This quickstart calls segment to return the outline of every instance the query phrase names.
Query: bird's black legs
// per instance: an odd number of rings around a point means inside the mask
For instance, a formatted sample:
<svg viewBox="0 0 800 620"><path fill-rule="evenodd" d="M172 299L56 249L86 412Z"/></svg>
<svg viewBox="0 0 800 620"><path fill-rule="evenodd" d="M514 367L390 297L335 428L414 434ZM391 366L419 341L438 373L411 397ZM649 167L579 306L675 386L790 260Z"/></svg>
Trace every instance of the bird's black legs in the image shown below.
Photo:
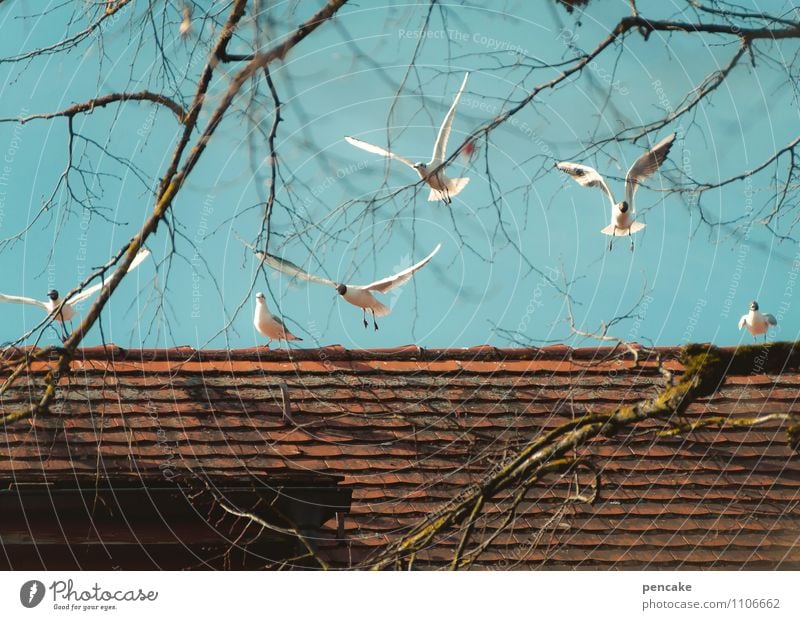
<svg viewBox="0 0 800 620"><path fill-rule="evenodd" d="M628 231L628 235L630 240L630 251L633 252L634 250L634 242L631 235L631 231L629 227Z"/></svg>
<svg viewBox="0 0 800 620"><path fill-rule="evenodd" d="M445 204L450 205L452 201L449 193L449 189L446 183L442 182L442 175L437 174L436 176L437 184L443 189L439 190L443 201Z"/></svg>
<svg viewBox="0 0 800 620"><path fill-rule="evenodd" d="M374 329L376 332L379 329L375 318L375 314L373 310L371 308L370 311L371 312ZM363 323L365 328L368 328L368 322L366 316L367 309L362 308L363 316Z"/></svg>
<svg viewBox="0 0 800 620"><path fill-rule="evenodd" d="M616 234L616 227L614 227L609 243L609 250L610 252L613 248L613 240Z"/></svg>

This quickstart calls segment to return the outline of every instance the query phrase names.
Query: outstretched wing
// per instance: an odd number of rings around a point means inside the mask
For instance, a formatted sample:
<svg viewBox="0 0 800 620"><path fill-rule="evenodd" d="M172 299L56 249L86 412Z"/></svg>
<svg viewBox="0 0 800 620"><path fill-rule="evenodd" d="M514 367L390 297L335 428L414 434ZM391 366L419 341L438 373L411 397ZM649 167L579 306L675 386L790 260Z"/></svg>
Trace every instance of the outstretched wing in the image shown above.
<svg viewBox="0 0 800 620"><path fill-rule="evenodd" d="M770 314L763 314L764 317L770 325L775 326L777 325L777 320L774 315Z"/></svg>
<svg viewBox="0 0 800 620"><path fill-rule="evenodd" d="M267 265L275 270L295 278L298 278L310 282L336 287L336 283L328 279L313 275L304 270L290 261L256 250L255 254Z"/></svg>
<svg viewBox="0 0 800 620"><path fill-rule="evenodd" d="M469 74L468 71L464 77L462 84L454 99L448 112L439 130L434 147L431 161L428 167L432 169L437 167L443 163L446 157L446 149L455 113L459 100L466 85Z"/></svg>
<svg viewBox="0 0 800 620"><path fill-rule="evenodd" d="M0 293L0 302L31 305L39 307L44 309L48 309L46 303L38 300L26 297L5 295Z"/></svg>
<svg viewBox="0 0 800 620"><path fill-rule="evenodd" d="M368 152L386 157L397 160L413 169L414 169L414 164L409 160L393 153L383 148L346 135L345 140L350 144Z"/></svg>
<svg viewBox="0 0 800 620"><path fill-rule="evenodd" d="M747 315L743 315L740 319L738 326L739 331L740 330L746 325L747 319Z"/></svg>
<svg viewBox="0 0 800 620"><path fill-rule="evenodd" d="M103 287L104 283L102 281L81 291L69 298L69 304L77 304L85 300L99 291ZM129 273L138 267L144 260L150 256L150 252L145 248L141 248L132 262L127 271Z"/></svg>
<svg viewBox="0 0 800 620"><path fill-rule="evenodd" d="M625 200L631 206L633 206L633 199L639 183L653 174L664 163L677 135L673 133L662 140L636 160L627 173L625 187Z"/></svg>
<svg viewBox="0 0 800 620"><path fill-rule="evenodd" d="M432 259L434 255L438 252L442 245L440 242L431 253L425 258L408 268L394 275L364 286L357 287L366 290L384 293L408 281L413 275L417 271Z"/></svg>
<svg viewBox="0 0 800 620"><path fill-rule="evenodd" d="M615 203L613 196L604 179L596 170L588 166L570 162L559 162L555 165L558 169L570 175L576 182L585 187L598 187L607 195L613 206Z"/></svg>

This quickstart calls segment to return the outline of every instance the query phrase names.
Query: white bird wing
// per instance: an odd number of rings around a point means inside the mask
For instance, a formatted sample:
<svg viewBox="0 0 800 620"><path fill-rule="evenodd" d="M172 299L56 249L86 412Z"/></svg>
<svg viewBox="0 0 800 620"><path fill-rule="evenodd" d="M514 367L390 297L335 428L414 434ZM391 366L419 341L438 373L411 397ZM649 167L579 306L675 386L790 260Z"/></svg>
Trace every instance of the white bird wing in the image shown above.
<svg viewBox="0 0 800 620"><path fill-rule="evenodd" d="M569 162L557 162L556 167L560 170L568 174L578 183L582 186L587 187L599 187L608 197L614 207L615 200L603 177L594 168L580 164Z"/></svg>
<svg viewBox="0 0 800 620"><path fill-rule="evenodd" d="M266 302L262 307L258 316L257 314L257 319L260 320L272 321L280 327L285 329L285 326L282 320L279 316L273 314L266 305Z"/></svg>
<svg viewBox="0 0 800 620"><path fill-rule="evenodd" d="M434 255L438 252L442 245L440 242L429 255L417 263L392 276L379 280L367 285L356 287L364 290L385 293L394 288L401 285L409 280L413 275L417 271L432 259Z"/></svg>
<svg viewBox="0 0 800 620"><path fill-rule="evenodd" d="M104 282L102 281L85 289L70 297L68 303L73 304L78 304L96 293L103 287ZM129 267L127 271L129 273L138 267L144 260L150 256L150 252L145 248L141 248Z"/></svg>
<svg viewBox="0 0 800 620"><path fill-rule="evenodd" d="M626 175L625 190L625 201L633 208L633 199L639 183L653 174L664 163L677 135L673 132L637 159L628 171Z"/></svg>
<svg viewBox="0 0 800 620"><path fill-rule="evenodd" d="M468 71L464 77L462 84L453 101L449 110L439 130L434 147L431 161L429 164L429 168L433 169L441 165L444 161L446 157L446 149L456 109L461 96L466 85L469 74Z"/></svg>
<svg viewBox="0 0 800 620"><path fill-rule="evenodd" d="M383 148L346 135L345 140L352 145L371 153L394 159L414 169L414 163L407 159Z"/></svg>
<svg viewBox="0 0 800 620"><path fill-rule="evenodd" d="M273 269L290 276L310 282L336 287L336 283L328 279L313 275L304 270L290 261L256 250L255 254L266 264Z"/></svg>
<svg viewBox="0 0 800 620"><path fill-rule="evenodd" d="M48 309L46 303L32 298L25 297L0 294L0 302L19 304L33 305L44 309Z"/></svg>
<svg viewBox="0 0 800 620"><path fill-rule="evenodd" d="M776 326L777 324L777 320L774 315L766 313L763 315L767 322L771 325Z"/></svg>
<svg viewBox="0 0 800 620"><path fill-rule="evenodd" d="M739 331L740 330L746 325L747 321L748 315L743 315L740 319L738 326Z"/></svg>
<svg viewBox="0 0 800 620"><path fill-rule="evenodd" d="M104 286L104 282L102 281L85 289L73 296L69 298L68 303L71 304L77 304L83 301L96 293Z"/></svg>

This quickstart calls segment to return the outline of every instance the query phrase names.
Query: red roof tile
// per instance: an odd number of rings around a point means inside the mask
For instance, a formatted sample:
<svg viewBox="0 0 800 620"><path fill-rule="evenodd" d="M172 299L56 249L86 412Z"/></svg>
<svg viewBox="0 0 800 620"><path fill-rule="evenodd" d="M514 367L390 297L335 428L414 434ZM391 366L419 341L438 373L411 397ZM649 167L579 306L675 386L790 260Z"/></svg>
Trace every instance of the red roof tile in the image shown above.
<svg viewBox="0 0 800 620"><path fill-rule="evenodd" d="M126 350L113 346L80 350L50 415L9 425L0 441L1 484L82 480L142 480L147 484L165 484L164 466L219 484L231 479L263 484L273 478L341 476L341 486L352 490L352 504L343 520L344 538L339 540L335 518L325 525L320 553L343 566L358 562L477 481L508 451L521 447L542 433L585 413L610 411L653 395L664 383L653 358L634 363L607 359L610 349L498 349L488 346L457 350L426 350L413 346L385 350L349 351L339 347L285 351L276 350L196 351L187 347L165 350ZM787 444L779 421L722 432L705 429L684 437L656 437L656 423L644 423L633 432L595 440L580 450L601 471L602 493L595 506L574 505L553 523L552 514L573 491L569 481L555 476L530 491L512 530L501 533L475 565L516 568L800 568L800 463ZM800 411L800 374L795 370L778 375L731 374L718 392L689 406L685 416L691 421L708 414L734 416ZM42 360L0 397L4 413L29 404L40 395L43 377L53 360ZM419 556L416 566L437 566L450 558L456 541L448 540ZM495 504L485 511L487 532L496 526L502 510ZM668 369L681 371L675 349L660 349ZM288 389L291 419L284 419L282 385ZM11 363L19 353L5 351L0 363Z"/></svg>

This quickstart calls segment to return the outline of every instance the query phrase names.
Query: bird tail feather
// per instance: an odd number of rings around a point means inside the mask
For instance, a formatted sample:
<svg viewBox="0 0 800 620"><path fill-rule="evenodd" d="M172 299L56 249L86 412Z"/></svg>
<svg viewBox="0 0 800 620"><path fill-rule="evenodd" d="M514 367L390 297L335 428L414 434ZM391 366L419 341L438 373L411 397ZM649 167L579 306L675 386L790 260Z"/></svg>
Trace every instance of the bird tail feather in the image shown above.
<svg viewBox="0 0 800 620"><path fill-rule="evenodd" d="M451 178L443 177L447 187L447 191L442 191L434 189L431 189L428 199L430 201L437 201L442 200L447 202L462 191L470 181L470 179L466 177L450 179Z"/></svg>
<svg viewBox="0 0 800 620"><path fill-rule="evenodd" d="M387 315L391 312L391 308L375 300L374 305L370 306L371 311L375 313L373 314L378 317L382 317Z"/></svg>
<svg viewBox="0 0 800 620"><path fill-rule="evenodd" d="M634 233L641 231L646 225L640 222L633 222L629 229L622 229L611 224L603 228L600 232L603 234L611 236L627 236Z"/></svg>

